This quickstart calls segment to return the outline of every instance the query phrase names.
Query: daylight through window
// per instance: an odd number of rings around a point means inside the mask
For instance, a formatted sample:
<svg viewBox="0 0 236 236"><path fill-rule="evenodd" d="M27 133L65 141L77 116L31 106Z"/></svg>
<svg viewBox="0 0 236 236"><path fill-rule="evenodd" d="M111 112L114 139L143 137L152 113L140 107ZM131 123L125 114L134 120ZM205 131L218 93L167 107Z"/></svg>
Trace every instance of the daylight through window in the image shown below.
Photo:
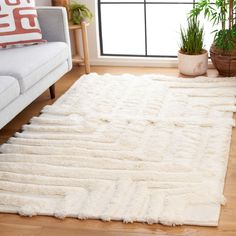
<svg viewBox="0 0 236 236"><path fill-rule="evenodd" d="M110 56L127 56L150 57L176 57L179 48L180 26L185 27L188 12L192 9L194 2L193 0L186 0L178 1L174 0L170 2L165 1L147 0L98 0L99 22L100 41L101 55ZM211 31L213 30L211 24L206 21L202 20L205 30L205 48L209 49L212 39Z"/></svg>

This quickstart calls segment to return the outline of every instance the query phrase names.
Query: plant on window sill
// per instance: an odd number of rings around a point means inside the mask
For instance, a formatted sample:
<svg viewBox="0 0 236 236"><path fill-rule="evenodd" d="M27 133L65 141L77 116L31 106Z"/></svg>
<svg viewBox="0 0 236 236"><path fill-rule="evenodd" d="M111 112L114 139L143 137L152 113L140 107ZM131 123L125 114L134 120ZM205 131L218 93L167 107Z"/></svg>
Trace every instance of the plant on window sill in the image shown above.
<svg viewBox="0 0 236 236"><path fill-rule="evenodd" d="M188 25L186 29L183 29L182 26L180 30L181 42L180 49L178 54L179 66L179 72L186 75L195 76L201 75L206 73L208 65L208 53L203 47L203 42L204 30L203 26L200 26L200 22L197 17L190 17L188 20Z"/></svg>

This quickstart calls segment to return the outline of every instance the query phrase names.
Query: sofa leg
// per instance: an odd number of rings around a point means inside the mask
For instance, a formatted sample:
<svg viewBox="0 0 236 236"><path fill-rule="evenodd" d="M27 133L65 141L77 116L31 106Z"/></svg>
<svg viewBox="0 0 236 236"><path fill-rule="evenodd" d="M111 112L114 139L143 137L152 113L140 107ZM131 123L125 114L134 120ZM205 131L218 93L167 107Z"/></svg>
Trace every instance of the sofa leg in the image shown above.
<svg viewBox="0 0 236 236"><path fill-rule="evenodd" d="M55 85L54 83L51 87L50 85L49 91L50 89L50 95L51 99L54 99L55 97Z"/></svg>

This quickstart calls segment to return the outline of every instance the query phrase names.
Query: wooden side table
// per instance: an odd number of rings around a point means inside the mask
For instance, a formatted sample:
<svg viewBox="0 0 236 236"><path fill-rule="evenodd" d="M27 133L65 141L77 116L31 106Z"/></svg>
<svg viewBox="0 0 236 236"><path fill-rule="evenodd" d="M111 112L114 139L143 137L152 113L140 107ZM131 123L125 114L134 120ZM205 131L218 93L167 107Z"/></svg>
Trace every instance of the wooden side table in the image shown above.
<svg viewBox="0 0 236 236"><path fill-rule="evenodd" d="M81 25L74 25L70 24L69 27L69 28L72 32L73 37L75 46L75 54L72 58L73 63L75 63L79 64L84 63L85 67L85 71L87 74L90 73L90 68L89 53L88 44L87 31L87 27L89 24L85 22L82 22ZM83 55L84 53L83 57L80 52L80 48L79 43L80 41L78 37L78 31L81 31L82 35Z"/></svg>

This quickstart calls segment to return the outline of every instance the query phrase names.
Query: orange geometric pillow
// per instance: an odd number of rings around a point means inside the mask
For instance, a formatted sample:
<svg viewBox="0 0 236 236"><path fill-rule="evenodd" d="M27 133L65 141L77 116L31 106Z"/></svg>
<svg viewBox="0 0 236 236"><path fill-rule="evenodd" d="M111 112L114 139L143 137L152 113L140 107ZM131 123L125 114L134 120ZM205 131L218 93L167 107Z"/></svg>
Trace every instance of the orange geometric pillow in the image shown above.
<svg viewBox="0 0 236 236"><path fill-rule="evenodd" d="M24 44L30 44L44 42L46 41L42 39L42 35L37 17L37 12L35 8L35 4L34 0L0 0L0 47L4 48L9 45Z"/></svg>

